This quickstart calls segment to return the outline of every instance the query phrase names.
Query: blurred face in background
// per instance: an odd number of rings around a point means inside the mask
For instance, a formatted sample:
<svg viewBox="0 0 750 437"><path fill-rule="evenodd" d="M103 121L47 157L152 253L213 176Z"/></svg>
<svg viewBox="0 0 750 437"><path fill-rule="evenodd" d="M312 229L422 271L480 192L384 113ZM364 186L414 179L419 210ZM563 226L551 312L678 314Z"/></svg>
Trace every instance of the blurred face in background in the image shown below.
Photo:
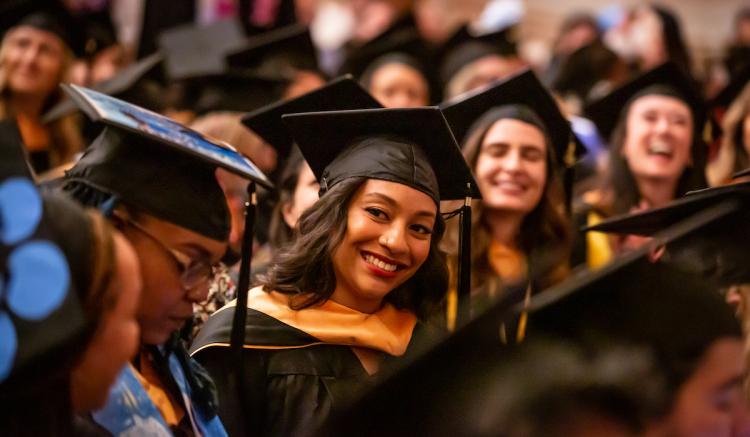
<svg viewBox="0 0 750 437"><path fill-rule="evenodd" d="M319 194L320 186L315 176L307 162L303 161L300 168L296 185L291 199L282 206L282 213L284 220L289 228L296 229L300 216L318 200Z"/></svg>
<svg viewBox="0 0 750 437"><path fill-rule="evenodd" d="M58 85L62 78L65 64L67 48L59 37L50 32L23 25L10 30L3 40L0 52L0 64L7 79L7 86L13 93L42 99L57 89Z"/></svg>
<svg viewBox="0 0 750 437"><path fill-rule="evenodd" d="M370 93L384 106L388 108L408 108L429 105L429 88L426 80L418 70L407 64L392 62L380 66L371 76L369 88Z"/></svg>

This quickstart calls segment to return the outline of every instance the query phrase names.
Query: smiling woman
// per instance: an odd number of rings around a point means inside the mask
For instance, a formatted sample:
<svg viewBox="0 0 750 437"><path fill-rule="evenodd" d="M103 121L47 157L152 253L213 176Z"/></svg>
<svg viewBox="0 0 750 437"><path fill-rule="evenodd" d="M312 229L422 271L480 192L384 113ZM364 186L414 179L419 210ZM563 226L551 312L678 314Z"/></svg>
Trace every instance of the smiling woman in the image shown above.
<svg viewBox="0 0 750 437"><path fill-rule="evenodd" d="M192 345L194 356L210 371L219 391L220 414L231 435L296 435L313 432L332 412L345 408L351 399L374 382L385 366L393 365L417 347L420 322L438 310L447 289L447 267L439 245L445 226L439 211L439 201L463 198L466 183L476 186L440 111L434 108L318 112L285 116L290 130L321 185L321 198L301 216L295 241L278 253L260 286L250 291L245 329L244 386L235 386L228 336L233 314L233 303L212 315Z"/></svg>
<svg viewBox="0 0 750 437"><path fill-rule="evenodd" d="M68 81L68 71L78 44L72 36L75 26L65 20L69 18L64 10L37 8L27 11L22 11L18 17L2 17L17 21L2 37L0 48L0 119L16 119L33 168L39 173L72 160L75 153L83 149L83 141L72 116L64 117L47 125L42 123L42 115L63 98L58 84Z"/></svg>

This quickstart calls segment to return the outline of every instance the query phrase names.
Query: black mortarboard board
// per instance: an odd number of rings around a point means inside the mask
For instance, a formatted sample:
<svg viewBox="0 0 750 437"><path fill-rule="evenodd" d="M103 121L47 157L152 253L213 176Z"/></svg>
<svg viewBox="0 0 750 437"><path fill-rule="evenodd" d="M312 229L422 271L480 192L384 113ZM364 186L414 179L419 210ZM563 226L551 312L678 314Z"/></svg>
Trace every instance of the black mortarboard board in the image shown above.
<svg viewBox="0 0 750 437"><path fill-rule="evenodd" d="M283 114L338 110L367 109L382 108L382 106L350 76L345 76L333 80L324 86L303 95L287 101L280 101L258 109L243 116L242 123L261 137L265 141L276 149L279 156L284 157L288 156L294 142L282 120Z"/></svg>
<svg viewBox="0 0 750 437"><path fill-rule="evenodd" d="M436 56L439 61L439 69L441 84L446 85L455 74L468 64L486 56L495 55L504 57L517 55L516 42L516 26L512 26L491 32L476 35L471 33L467 24L457 29L454 33L438 50Z"/></svg>
<svg viewBox="0 0 750 437"><path fill-rule="evenodd" d="M750 201L750 181L736 184L692 192L666 206L612 218L590 227L585 230L624 234L652 235L682 226L683 221L687 218L706 216L703 221L693 220L694 225L688 229L668 246L664 259L686 270L699 272L704 276L714 277L723 284L746 283L750 278L750 269L745 260L744 255L750 245L750 221L748 216Z"/></svg>
<svg viewBox="0 0 750 437"><path fill-rule="evenodd" d="M344 179L360 176L402 183L424 192L432 197L435 201L461 199L468 197L481 198L477 185L440 110L436 107L355 110L288 114L281 116L320 183L322 193ZM350 147L359 140L373 137L396 138L416 146L364 145ZM467 184L471 184L471 191L467 194Z"/></svg>
<svg viewBox="0 0 750 437"><path fill-rule="evenodd" d="M105 8L100 11L90 12L76 16L78 20L85 26L85 51L87 56L92 57L103 50L114 45L118 44L115 26L111 18L109 8Z"/></svg>
<svg viewBox="0 0 750 437"><path fill-rule="evenodd" d="M0 38L4 37L7 30L20 25L26 25L55 34L69 47L76 56L83 56L85 49L85 35L82 23L79 23L59 0L10 0L0 5Z"/></svg>
<svg viewBox="0 0 750 437"><path fill-rule="evenodd" d="M219 167L270 188L271 184L257 167L227 144L210 139L163 116L91 90L67 85L65 89L87 115L94 120L104 122L107 126L74 167L66 173L65 186L78 199L97 206L111 199L136 207L156 216L216 240L226 240L229 230L229 218L225 196L215 177L215 169Z"/></svg>
<svg viewBox="0 0 750 437"><path fill-rule="evenodd" d="M189 106L193 110L199 115L214 111L248 112L269 104L280 99L289 83L289 79L281 76L273 76L261 74L248 70L242 71L228 71L222 74L205 77L195 80L192 84L198 94Z"/></svg>
<svg viewBox="0 0 750 437"><path fill-rule="evenodd" d="M158 112L162 109L159 105L162 103L155 100L160 96L151 95L157 90L140 89L145 86L142 81L163 61L163 55L156 53L126 67L114 76L91 87L95 91L122 99L142 107ZM43 123L49 123L72 113L78 109L76 103L68 98L51 108L43 117Z"/></svg>
<svg viewBox="0 0 750 437"><path fill-rule="evenodd" d="M634 98L651 94L661 94L677 97L686 102L691 109L693 114L694 131L698 134L702 132L706 114L704 100L692 79L688 76L675 64L668 62L648 71L624 84L600 99L590 103L583 109L586 116L593 121L602 137L609 140L613 131L622 117L621 112L631 103ZM702 138L699 134L697 138Z"/></svg>
<svg viewBox="0 0 750 437"><path fill-rule="evenodd" d="M75 354L80 352L80 336L85 328L86 322L76 291L78 287L85 286L89 269L87 256L91 241L89 235L82 231L88 224L88 218L81 208L60 196L42 195L34 185L25 159L20 135L13 120L0 121L0 259L0 376L0 394L14 393L9 387L19 390L28 389L30 380L43 381L46 376L57 371L68 371L74 363Z"/></svg>
<svg viewBox="0 0 750 437"><path fill-rule="evenodd" d="M359 47L354 48L347 57L339 72L351 74L355 77L360 78L370 64L380 57L390 53L401 53L411 56L424 65L429 65L430 60L430 50L415 28L409 27L402 27L392 31L388 31ZM425 70L423 66L420 70Z"/></svg>
<svg viewBox="0 0 750 437"><path fill-rule="evenodd" d="M454 414L477 399L496 400L504 394L488 392L496 387L487 376L494 374L513 352L540 338L554 339L557 343L572 342L594 353L602 347L625 345L639 347L654 355L657 368L663 371L672 395L691 373L701 356L715 340L728 337L741 339L741 328L713 284L698 276L677 271L666 265L649 263L648 254L654 249L648 245L627 254L600 269L570 277L562 283L533 297L528 308L527 340L519 345L503 346L500 334L501 325L512 326L518 314L524 310L517 300L504 300L441 342L407 361L408 366L383 381L380 386L361 397L351 408L341 411L320 435L486 435L486 425L473 414ZM681 236L684 229L663 237L667 240ZM491 436L504 430L492 429ZM493 403L487 402L486 408L492 409Z"/></svg>
<svg viewBox="0 0 750 437"><path fill-rule="evenodd" d="M729 107L734 100L743 90L750 81L750 65L747 65L740 70L736 75L732 77L729 83L720 91L717 94L710 102L710 106L713 108L722 108L725 110Z"/></svg>
<svg viewBox="0 0 750 437"><path fill-rule="evenodd" d="M166 73L171 80L191 79L222 74L226 71L228 66L224 56L241 45L245 38L243 29L238 20L231 19L216 22L209 25L199 26L192 24L183 25L169 29L161 33L158 38L158 44L165 57Z"/></svg>
<svg viewBox="0 0 750 437"><path fill-rule="evenodd" d="M461 95L442 103L440 106L456 138L463 145L472 127L482 116L493 108L508 105L524 105L537 114L546 127L547 132L555 149L555 155L560 168L572 166L585 152L585 148L573 133L569 122L563 115L554 99L547 91L536 76L531 70L527 70L506 80L494 83L473 91Z"/></svg>
<svg viewBox="0 0 750 437"><path fill-rule="evenodd" d="M230 67L260 69L265 72L265 69L272 69L278 71L279 69L290 68L301 70L318 70L317 53L308 28L302 25L291 25L251 37L244 41L242 45L227 53L226 60Z"/></svg>

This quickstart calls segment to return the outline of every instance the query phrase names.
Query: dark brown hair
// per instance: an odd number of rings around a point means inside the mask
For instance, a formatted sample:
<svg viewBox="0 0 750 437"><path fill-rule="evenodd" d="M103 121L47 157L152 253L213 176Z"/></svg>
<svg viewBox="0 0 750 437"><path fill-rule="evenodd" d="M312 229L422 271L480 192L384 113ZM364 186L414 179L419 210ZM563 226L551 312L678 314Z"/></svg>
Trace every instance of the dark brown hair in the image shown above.
<svg viewBox="0 0 750 437"><path fill-rule="evenodd" d="M546 182L540 202L523 219L517 241L520 248L527 257L529 267L541 288L546 288L554 282L554 272L567 265L572 246L572 235L570 221L566 213L563 185L559 172L554 148L544 125L534 111L523 105L505 105L488 110L472 127L462 150L464 157L471 168L475 169L486 134L495 123L503 119L514 119L536 126L544 135L546 152ZM488 261L488 252L492 236L480 203L476 203L474 207L472 233L472 289L485 286L489 281L498 278ZM451 223L449 237L454 239L458 232L457 223ZM457 241L451 241L449 251L454 255L457 251Z"/></svg>
<svg viewBox="0 0 750 437"><path fill-rule="evenodd" d="M265 292L275 291L293 296L290 307L296 310L313 306L327 301L335 290L336 282L332 259L333 254L345 236L350 204L354 195L368 178L354 177L342 181L334 186L300 217L294 241L277 252L267 274L259 278ZM401 309L413 312L421 319L427 318L438 309L447 291L448 275L444 253L438 248L445 226L442 217L438 214L431 238L430 250L427 259L411 278L388 294L384 300Z"/></svg>
<svg viewBox="0 0 750 437"><path fill-rule="evenodd" d="M641 97L652 94L644 92L637 95L628 102L620 113L619 120L611 135L608 170L604 178L602 190L605 200L602 208L605 213L614 215L627 213L641 202L641 196L634 176L621 152L625 142L627 126L627 118L634 102ZM706 157L706 149L700 138L702 126L696 126L697 121L692 108L690 112L693 122L691 147L692 167L686 167L679 179L674 196L679 197L692 190L703 188L707 185L704 172ZM684 100L677 96L664 93L666 95L679 99L686 105L690 107Z"/></svg>

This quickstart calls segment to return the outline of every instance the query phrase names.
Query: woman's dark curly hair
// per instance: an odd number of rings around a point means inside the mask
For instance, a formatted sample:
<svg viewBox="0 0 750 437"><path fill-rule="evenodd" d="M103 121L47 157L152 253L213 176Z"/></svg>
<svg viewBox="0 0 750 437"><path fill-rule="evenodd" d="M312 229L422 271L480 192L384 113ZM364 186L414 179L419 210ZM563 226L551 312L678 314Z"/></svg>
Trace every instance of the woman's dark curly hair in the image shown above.
<svg viewBox="0 0 750 437"><path fill-rule="evenodd" d="M265 292L275 291L294 296L289 306L294 309L307 308L327 301L335 290L336 282L332 259L333 254L346 234L349 205L354 195L369 178L363 177L351 177L335 185L301 216L294 241L277 252L273 262L267 273L259 278ZM445 229L444 219L438 213L432 235L429 253L424 263L411 278L388 294L384 300L397 308L410 311L424 320L440 308L448 287L448 274L445 255L438 247Z"/></svg>

